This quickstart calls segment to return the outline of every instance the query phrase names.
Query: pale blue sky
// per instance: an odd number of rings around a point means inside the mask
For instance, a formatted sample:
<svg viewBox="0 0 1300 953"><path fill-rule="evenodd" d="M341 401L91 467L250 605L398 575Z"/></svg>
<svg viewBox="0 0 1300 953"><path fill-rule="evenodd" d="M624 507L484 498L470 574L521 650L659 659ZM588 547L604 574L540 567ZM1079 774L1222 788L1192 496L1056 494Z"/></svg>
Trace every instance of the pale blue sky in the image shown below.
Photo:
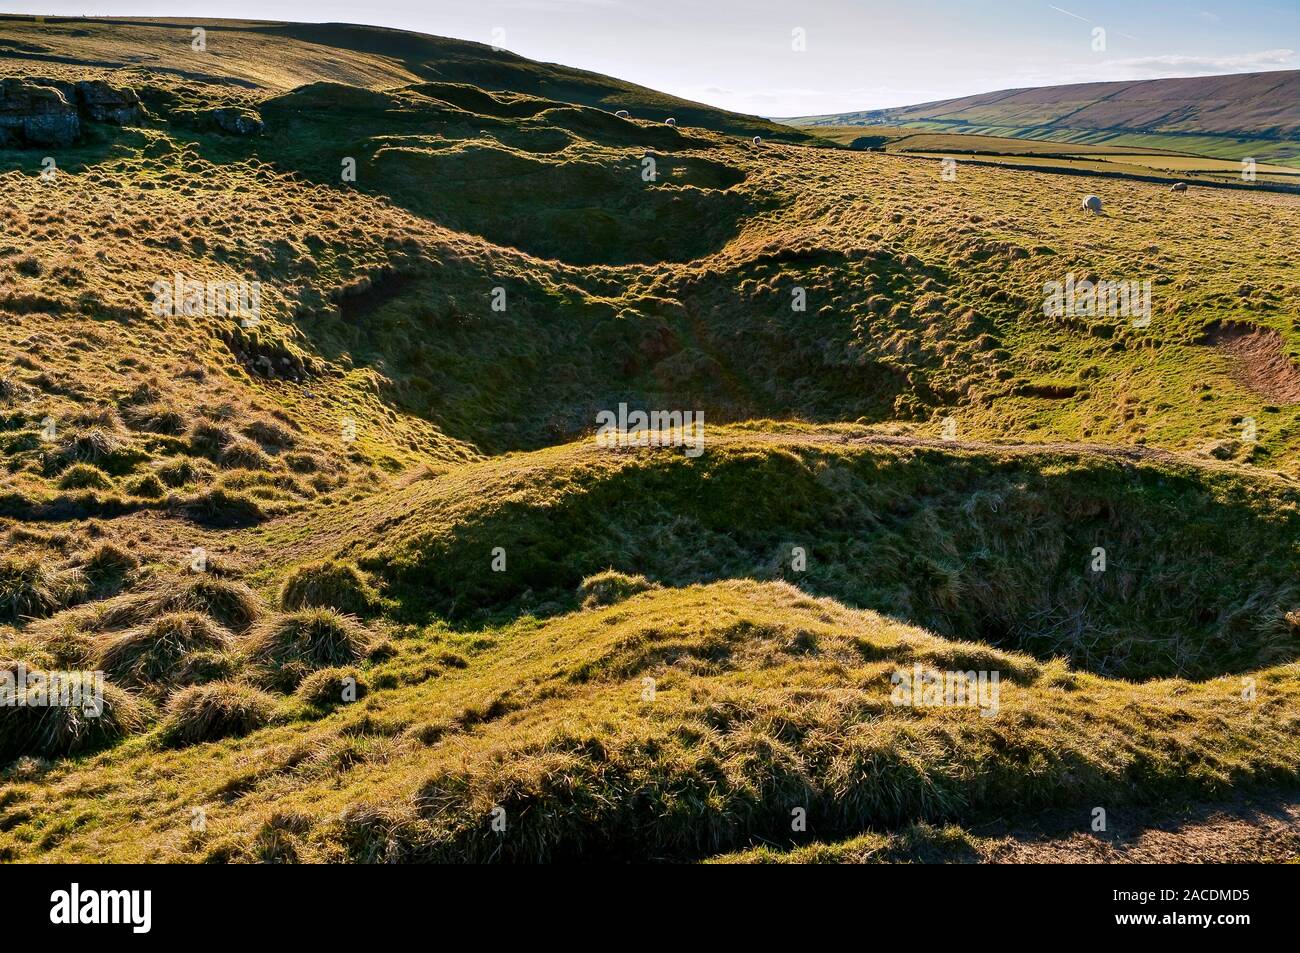
<svg viewBox="0 0 1300 953"><path fill-rule="evenodd" d="M1015 86L1300 68L1300 3L1290 0L1245 3L1238 0L1063 0L1055 5L1031 0L537 0L311 0L74 0L68 2L32 0L15 4L0 2L0 12L60 15L210 16L287 20L363 22L491 43L496 29L503 30L503 46L525 56L593 70L722 107L769 116L789 116L901 105ZM1104 52L1092 49L1095 27L1106 30ZM807 48L794 50L795 29L803 29Z"/></svg>

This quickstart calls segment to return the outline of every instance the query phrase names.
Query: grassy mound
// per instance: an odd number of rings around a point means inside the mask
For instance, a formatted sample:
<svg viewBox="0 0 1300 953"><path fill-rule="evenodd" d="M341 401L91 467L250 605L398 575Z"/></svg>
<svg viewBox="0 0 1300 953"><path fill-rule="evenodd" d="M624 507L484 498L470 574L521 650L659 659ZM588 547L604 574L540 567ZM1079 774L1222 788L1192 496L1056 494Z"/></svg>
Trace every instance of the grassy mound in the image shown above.
<svg viewBox="0 0 1300 953"><path fill-rule="evenodd" d="M140 559L122 546L112 542L105 541L99 543L78 559L79 563L88 576L97 579L113 576L123 576L140 567Z"/></svg>
<svg viewBox="0 0 1300 953"><path fill-rule="evenodd" d="M168 703L161 733L162 741L169 746L182 747L230 737L239 737L266 726L272 720L277 704L273 697L254 688L233 682L217 682L208 684L192 686L177 693Z"/></svg>
<svg viewBox="0 0 1300 953"><path fill-rule="evenodd" d="M58 484L59 488L65 490L88 489L111 489L113 485L111 479L100 469L92 464L82 463L77 463L65 470L60 476Z"/></svg>
<svg viewBox="0 0 1300 953"><path fill-rule="evenodd" d="M270 683L282 688L293 688L312 671L324 667L345 665L360 660L370 646L369 633L353 618L330 609L314 608L268 619L251 632L244 649L250 662L262 669Z"/></svg>
<svg viewBox="0 0 1300 953"><path fill-rule="evenodd" d="M472 44L344 25L221 24L220 54L197 75L176 23L65 21L56 28L8 17L0 67L45 83L122 74L149 112L141 127L98 124L60 155L57 189L32 173L38 153L8 148L0 274L0 661L48 671L96 666L154 698L175 691L161 740L120 743L108 756L8 769L0 807L0 859L479 860L706 858L764 843L793 859L902 857L991 812L1208 797L1295 778L1300 616L1299 294L1291 248L1300 220L1296 196L1253 188L1170 190L1066 161L1074 177L972 161L940 178L937 157L800 147L806 134ZM112 687L122 719L83 724L65 712L11 711L9 749L59 759L139 732L151 710ZM702 456L586 443L600 412L628 408L702 412L710 423ZM999 711L894 705L890 677L913 666L1001 675ZM1048 287L1073 280L1151 282L1150 317L1043 309ZM204 302L199 316L158 310L156 284L178 278L262 287L257 322ZM217 837L198 837L177 805L209 804ZM341 705L340 680L364 669L364 704ZM217 554L204 574L177 574L196 546ZM234 115L265 120L256 136L213 127ZM1104 216L1079 210L1087 191L1104 199ZM255 740L197 745L259 729Z"/></svg>
<svg viewBox="0 0 1300 953"><path fill-rule="evenodd" d="M27 685L5 682L0 673L0 692L10 691L13 695L12 708L7 703L0 721L0 764L24 755L54 758L78 754L102 748L143 730L149 721L150 709L128 692L106 682L102 687L102 699L97 702L91 700L92 672L55 673L63 679L83 677L84 704L50 704ZM8 666L3 670L12 677L17 667ZM38 673L48 679L52 673ZM68 695L74 690L69 684Z"/></svg>
<svg viewBox="0 0 1300 953"><path fill-rule="evenodd" d="M127 594L105 603L92 619L92 625L101 630L124 626L142 625L170 613L199 613L207 616L223 627L235 633L245 633L264 613L263 605L259 597L245 584L201 573L160 580L147 591Z"/></svg>
<svg viewBox="0 0 1300 953"><path fill-rule="evenodd" d="M482 737L453 746L460 765L445 762L424 777L405 804L357 804L344 819L342 837L352 859L502 858L523 861L705 856L753 838L790 843L792 811L802 807L817 833L844 832L920 818L941 819L1099 797L1157 798L1166 793L1294 776L1294 741L1283 741L1298 686L1294 665L1268 676L1266 705L1245 704L1236 679L1192 687L1182 682L1133 687L972 645L943 642L811 599L789 588L726 584L705 589L639 596L585 625L562 619L542 632L567 660L545 684L573 692L548 717L530 699L518 698ZM891 674L917 664L938 670L994 670L1002 674L1000 710L990 718L971 708L896 708L891 702ZM1221 717L1233 725L1223 736L1207 736L1198 728ZM475 682L481 690L499 676L501 691L516 683L497 668ZM504 810L506 837L492 831L493 809ZM654 678L654 695L646 696L646 677ZM1169 747L1146 747L1158 735Z"/></svg>
<svg viewBox="0 0 1300 953"><path fill-rule="evenodd" d="M103 649L97 663L114 681L141 689L162 688L183 682L193 671L186 658L196 652L221 652L230 647L234 636L206 616L192 612L176 612L166 614L144 626L114 637Z"/></svg>
<svg viewBox="0 0 1300 953"><path fill-rule="evenodd" d="M147 499L159 499L166 495L167 487L156 473L147 473L134 480L127 485L127 492L131 495Z"/></svg>
<svg viewBox="0 0 1300 953"><path fill-rule="evenodd" d="M364 616L376 610L381 605L381 597L369 579L352 563L337 561L326 561L299 566L289 574L280 590L280 604L286 611L313 608L331 608L343 613Z"/></svg>
<svg viewBox="0 0 1300 953"><path fill-rule="evenodd" d="M583 608L603 607L621 602L632 596L659 587L642 576L625 574L612 569L585 578L579 586L578 592Z"/></svg>
<svg viewBox="0 0 1300 953"><path fill-rule="evenodd" d="M163 461L156 471L157 478L167 486L173 488L179 488L189 484L196 484L207 481L212 476L210 465L205 466L199 461L188 458L180 458L172 460Z"/></svg>
<svg viewBox="0 0 1300 953"><path fill-rule="evenodd" d="M101 541L85 552L75 556L73 562L84 574L97 595L102 596L114 594L124 586L140 566L140 559L125 548L113 542Z"/></svg>
<svg viewBox="0 0 1300 953"><path fill-rule="evenodd" d="M1288 483L1227 470L1206 470L1153 454L1096 454L1080 448L950 450L941 444L735 436L719 430L704 454L695 460L670 451L612 452L589 445L485 463L440 480L424 481L373 507L371 519L393 514L385 541L360 562L389 581L402 603L469 620L522 611L568 611L581 580L608 567L675 585L726 577L785 578L817 592L913 622L952 637L974 638L1048 658L1065 655L1081 668L1132 678L1174 675L1209 677L1294 659L1300 642L1283 614L1300 603L1300 564L1292 542L1300 530L1294 491ZM506 572L490 570L494 546L506 551ZM1242 546L1260 558L1247 571L1238 558Z"/></svg>
<svg viewBox="0 0 1300 953"><path fill-rule="evenodd" d="M698 859L763 841L787 847L925 821L965 823L988 813L1196 798L1295 779L1300 757L1300 670L1293 663L1254 673L1256 692L1248 698L1240 678L1131 684L971 643L955 642L776 583L729 582L641 593L618 605L512 626L478 650L471 664L411 683L386 678L383 665L366 676L373 686L363 709L275 726L262 736L256 766L203 748L168 757L166 793L138 774L145 752L93 768L82 793L33 790L13 843L54 814L89 809L88 821L54 848L53 859L97 851L116 858L200 859L203 849L183 847L185 818L141 838L132 816L144 805L219 790L240 790L239 802L216 806L208 818L239 840L256 838L260 806L306 815L316 822L303 859L404 860ZM919 666L926 672L999 673L997 704L898 704L894 678ZM806 811L807 832L791 831L794 809ZM109 783L120 795L97 803L93 793ZM493 830L494 808L504 810L505 832Z"/></svg>
<svg viewBox="0 0 1300 953"><path fill-rule="evenodd" d="M333 667L316 670L302 680L295 692L295 698L317 708L326 709L345 703L358 700L368 694L369 688L356 668L342 667Z"/></svg>
<svg viewBox="0 0 1300 953"><path fill-rule="evenodd" d="M0 619L15 621L26 618L45 616L82 598L86 592L86 582L84 574L78 570L58 569L39 559L5 556L0 558Z"/></svg>
<svg viewBox="0 0 1300 953"><path fill-rule="evenodd" d="M267 516L266 510L258 501L247 494L228 490L224 488L215 488L197 494L188 501L183 508L186 515L197 523L213 528L236 528L255 524L264 520Z"/></svg>

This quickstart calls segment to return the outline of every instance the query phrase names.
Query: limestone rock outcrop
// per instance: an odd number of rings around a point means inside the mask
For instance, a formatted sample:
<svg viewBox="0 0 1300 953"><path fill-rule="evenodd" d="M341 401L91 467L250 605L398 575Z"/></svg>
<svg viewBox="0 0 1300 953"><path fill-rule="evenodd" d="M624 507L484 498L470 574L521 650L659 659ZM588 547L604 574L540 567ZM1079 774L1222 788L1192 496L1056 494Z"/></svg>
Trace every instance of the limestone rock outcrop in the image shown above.
<svg viewBox="0 0 1300 953"><path fill-rule="evenodd" d="M11 78L0 80L0 145L39 146L63 147L73 144L80 135L81 123L76 106L70 102L62 91L52 86L42 85L25 80Z"/></svg>

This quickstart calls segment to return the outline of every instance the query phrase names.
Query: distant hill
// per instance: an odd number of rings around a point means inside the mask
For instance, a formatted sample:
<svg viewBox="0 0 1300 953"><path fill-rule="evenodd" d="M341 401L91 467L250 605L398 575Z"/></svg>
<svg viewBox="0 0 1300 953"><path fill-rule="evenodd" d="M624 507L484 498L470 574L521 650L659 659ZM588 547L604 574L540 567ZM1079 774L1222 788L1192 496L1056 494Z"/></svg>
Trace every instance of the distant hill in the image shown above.
<svg viewBox="0 0 1300 953"><path fill-rule="evenodd" d="M1204 77L1093 83L1006 90L898 108L786 119L793 126L833 126L887 124L937 124L958 132L976 132L1034 138L1054 138L1065 132L1169 133L1230 136L1282 140L1300 137L1300 71L1266 72Z"/></svg>
<svg viewBox="0 0 1300 953"><path fill-rule="evenodd" d="M814 144L825 141L762 118L716 109L596 73L553 64L540 63L488 45L385 28L338 23L306 24L260 21L140 18L0 17L0 75L19 75L39 64L112 70L127 69L166 74L196 81L281 92L321 80L382 90L424 81L467 82L492 91L506 90L610 110L626 109L639 119L662 120L673 116L681 125L705 127L724 133ZM198 26L206 30L206 54L193 52L191 31Z"/></svg>

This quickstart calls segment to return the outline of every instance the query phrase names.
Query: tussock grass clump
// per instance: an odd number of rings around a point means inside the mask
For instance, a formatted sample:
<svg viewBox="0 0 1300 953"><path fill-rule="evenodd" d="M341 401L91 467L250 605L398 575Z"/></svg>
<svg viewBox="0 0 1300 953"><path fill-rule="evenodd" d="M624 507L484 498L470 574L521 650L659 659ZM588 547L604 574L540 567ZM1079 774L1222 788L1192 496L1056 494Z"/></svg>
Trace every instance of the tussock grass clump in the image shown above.
<svg viewBox="0 0 1300 953"><path fill-rule="evenodd" d="M98 403L84 406L69 418L69 423L76 427L82 428L91 427L99 427L111 432L122 430L122 420L116 408L106 403Z"/></svg>
<svg viewBox="0 0 1300 953"><path fill-rule="evenodd" d="M255 688L230 681L188 687L173 696L167 706L161 737L165 745L182 747L230 737L239 737L268 725L275 714L277 703L273 697Z"/></svg>
<svg viewBox="0 0 1300 953"><path fill-rule="evenodd" d="M46 616L77 601L86 595L87 585L84 573L76 569L59 569L38 558L32 557L0 556L0 618L16 621L26 618Z"/></svg>
<svg viewBox="0 0 1300 953"><path fill-rule="evenodd" d="M321 668L345 665L359 661L365 656L370 645L369 634L356 618L326 608L312 608L272 618L261 624L250 634L245 650L249 660L261 670L271 685L287 690L296 687L310 672Z"/></svg>
<svg viewBox="0 0 1300 953"><path fill-rule="evenodd" d="M300 862L296 838L289 832L268 823L261 830L249 848L249 857L254 862L264 864L294 864Z"/></svg>
<svg viewBox="0 0 1300 953"><path fill-rule="evenodd" d="M110 541L100 541L88 550L75 554L70 562L84 573L96 598L102 598L119 592L131 576L139 569L140 561L135 555L122 546Z"/></svg>
<svg viewBox="0 0 1300 953"><path fill-rule="evenodd" d="M50 660L49 670L71 670L92 669L98 649L94 636L71 625L63 624L56 619L53 627L46 624L36 627L33 633L39 641L40 649Z"/></svg>
<svg viewBox="0 0 1300 953"><path fill-rule="evenodd" d="M380 594L365 574L351 562L329 560L296 567L286 579L280 591L280 602L283 609L290 610L313 608L331 608L340 612L363 616L376 610L381 604Z"/></svg>
<svg viewBox="0 0 1300 953"><path fill-rule="evenodd" d="M314 671L304 679L295 691L295 698L317 708L326 709L350 701L358 700L368 693L369 688L357 669L349 667L332 667ZM351 689L354 693L351 698L344 698L345 692Z"/></svg>
<svg viewBox="0 0 1300 953"><path fill-rule="evenodd" d="M110 478L100 469L93 465L85 463L76 463L63 472L58 483L59 488L65 490L88 489L111 489L113 484Z"/></svg>
<svg viewBox="0 0 1300 953"><path fill-rule="evenodd" d="M126 489L130 495L146 499L160 499L166 494L167 488L156 473L147 473L128 483Z"/></svg>
<svg viewBox="0 0 1300 953"><path fill-rule="evenodd" d="M25 664L28 668L46 670L57 666L55 659L40 639L31 633L30 629L20 632L9 625L0 625L0 671L8 667L11 671L18 662Z"/></svg>
<svg viewBox="0 0 1300 953"><path fill-rule="evenodd" d="M290 452L283 457L285 465L295 472L300 473L315 473L331 469L327 461L315 454L303 452Z"/></svg>
<svg viewBox="0 0 1300 953"><path fill-rule="evenodd" d="M158 402L165 393L163 383L157 376L140 380L127 392L122 396L120 404L129 410L135 407Z"/></svg>
<svg viewBox="0 0 1300 953"><path fill-rule="evenodd" d="M295 435L285 426L269 418L260 418L252 421L242 428L242 433L262 446L277 449L288 449L294 447L297 442Z"/></svg>
<svg viewBox="0 0 1300 953"><path fill-rule="evenodd" d="M188 655L194 652L224 652L231 644L234 636L206 616L192 611L167 614L140 628L134 629L117 636L104 647L98 658L98 666L116 681L136 688L155 689L182 682L182 670Z"/></svg>
<svg viewBox="0 0 1300 953"><path fill-rule="evenodd" d="M245 437L233 436L218 454L218 461L223 467L262 470L270 468L271 460L257 443Z"/></svg>
<svg viewBox="0 0 1300 953"><path fill-rule="evenodd" d="M266 518L266 513L256 500L244 493L231 491L220 486L195 495L184 505L184 513L195 522L214 527L230 527L247 526L260 522Z"/></svg>
<svg viewBox="0 0 1300 953"><path fill-rule="evenodd" d="M42 274L43 268L39 259L31 255L26 255L16 260L14 266L14 270L20 274L29 277L36 277Z"/></svg>
<svg viewBox="0 0 1300 953"><path fill-rule="evenodd" d="M584 608L590 608L611 605L625 600L636 594L658 588L658 585L640 575L627 574L611 569L585 578L579 586L578 593Z"/></svg>
<svg viewBox="0 0 1300 953"><path fill-rule="evenodd" d="M128 692L108 683L103 684L102 703L96 708L90 696L90 672L61 674L84 679L86 705L74 705L38 703L31 685L13 685L16 705L2 709L4 713L0 720L0 762L24 755L61 757L93 750L110 745L145 728L151 716L150 708ZM14 669L9 670L12 679Z"/></svg>
<svg viewBox="0 0 1300 953"><path fill-rule="evenodd" d="M179 488L188 484L206 482L213 478L215 472L211 465L205 461L199 461L189 458L182 457L163 462L156 470L157 477L169 487Z"/></svg>
<svg viewBox="0 0 1300 953"><path fill-rule="evenodd" d="M140 560L132 553L118 544L107 541L102 541L86 552L78 555L74 561L92 578L100 578L112 575L123 575L140 567Z"/></svg>
<svg viewBox="0 0 1300 953"><path fill-rule="evenodd" d="M167 611L190 610L202 612L236 633L244 632L262 616L263 608L261 600L247 585L236 581L214 578L209 575L198 575L186 578L178 588L162 596L158 606Z"/></svg>
<svg viewBox="0 0 1300 953"><path fill-rule="evenodd" d="M185 433L189 426L189 418L182 412L164 404L155 403L131 406L126 409L125 416L127 424L135 429L157 434L172 436L179 436Z"/></svg>
<svg viewBox="0 0 1300 953"><path fill-rule="evenodd" d="M124 626L141 625L167 613L186 612L202 613L234 633L243 633L261 617L264 610L260 599L246 584L216 577L210 574L195 574L161 579L148 591L123 595L109 603L93 622L101 630Z"/></svg>
<svg viewBox="0 0 1300 953"><path fill-rule="evenodd" d="M113 431L100 427L93 427L83 432L73 434L60 446L59 457L64 464L86 463L104 466L111 464L127 449L127 444Z"/></svg>
<svg viewBox="0 0 1300 953"><path fill-rule="evenodd" d="M290 864L300 862L301 836L311 830L314 822L310 816L296 813L275 812L263 822L253 837L229 836L204 845L203 862L211 863L243 864L247 863L270 864Z"/></svg>
<svg viewBox="0 0 1300 953"><path fill-rule="evenodd" d="M195 685L232 679L237 675L241 668L240 660L234 651L195 651L184 655L179 661L175 671L175 682L180 685Z"/></svg>
<svg viewBox="0 0 1300 953"><path fill-rule="evenodd" d="M215 458L234 438L232 432L227 428L207 420L198 420L191 428L189 434L190 445L195 454Z"/></svg>

